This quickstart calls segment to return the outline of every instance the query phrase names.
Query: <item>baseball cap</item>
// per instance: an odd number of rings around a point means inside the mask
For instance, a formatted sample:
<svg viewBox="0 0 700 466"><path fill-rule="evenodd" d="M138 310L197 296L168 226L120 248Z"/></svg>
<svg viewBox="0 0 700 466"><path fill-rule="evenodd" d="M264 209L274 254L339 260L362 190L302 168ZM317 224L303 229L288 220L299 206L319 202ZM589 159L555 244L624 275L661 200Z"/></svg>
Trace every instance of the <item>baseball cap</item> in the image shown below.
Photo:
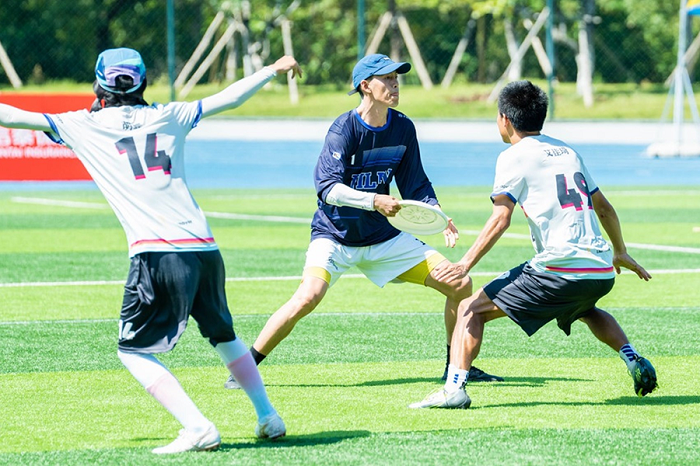
<svg viewBox="0 0 700 466"><path fill-rule="evenodd" d="M146 69L141 56L138 51L128 48L116 48L103 51L98 57L95 67L95 72L96 78L100 86L104 89L111 92L122 92L129 93L134 91L139 88L146 77ZM116 78L120 75L125 75L132 78L134 86L126 91L116 88Z"/></svg>
<svg viewBox="0 0 700 466"><path fill-rule="evenodd" d="M381 54L373 54L364 57L358 61L353 70L353 90L347 93L350 95L356 93L361 81L366 80L375 75L383 75L391 73L395 71L399 74L407 73L411 68L411 64L406 62L395 62L385 55Z"/></svg>

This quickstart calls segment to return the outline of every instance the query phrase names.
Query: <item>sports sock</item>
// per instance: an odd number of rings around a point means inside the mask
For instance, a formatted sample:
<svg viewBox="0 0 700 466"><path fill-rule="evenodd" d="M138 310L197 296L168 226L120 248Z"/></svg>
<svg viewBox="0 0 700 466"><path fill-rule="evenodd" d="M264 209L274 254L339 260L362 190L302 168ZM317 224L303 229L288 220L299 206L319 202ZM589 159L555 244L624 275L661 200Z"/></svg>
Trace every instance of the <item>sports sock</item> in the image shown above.
<svg viewBox="0 0 700 466"><path fill-rule="evenodd" d="M448 368L448 374L447 379L445 383L444 389L449 393L455 392L461 388L465 385L468 377L469 371L467 370L460 369L455 366L450 364Z"/></svg>
<svg viewBox="0 0 700 466"><path fill-rule="evenodd" d="M173 374L159 361L152 354L138 353L125 353L118 350L118 356L124 365L134 377L146 390L150 394L180 422L185 430L192 432L202 432L209 428L212 424L199 410L183 389Z"/></svg>
<svg viewBox="0 0 700 466"><path fill-rule="evenodd" d="M266 357L267 356L259 352L253 347L251 345L250 351L255 361L256 365L259 365Z"/></svg>
<svg viewBox="0 0 700 466"><path fill-rule="evenodd" d="M240 338L236 338L232 341L226 342L221 342L216 345L215 349L219 354L225 365L227 365L232 362L239 358L246 353L248 349L244 342Z"/></svg>
<svg viewBox="0 0 700 466"><path fill-rule="evenodd" d="M632 345L628 343L628 344L623 345L619 351L619 354L621 358L626 364L630 373L634 370L635 364L635 360L640 356Z"/></svg>
<svg viewBox="0 0 700 466"><path fill-rule="evenodd" d="M450 359L450 344L446 345L446 362L449 366Z"/></svg>
<svg viewBox="0 0 700 466"><path fill-rule="evenodd" d="M264 385L258 369L252 356L246 347L245 353L235 360L227 364L228 369L238 383L248 396L253 404L259 419L261 419L276 412L270 402Z"/></svg>

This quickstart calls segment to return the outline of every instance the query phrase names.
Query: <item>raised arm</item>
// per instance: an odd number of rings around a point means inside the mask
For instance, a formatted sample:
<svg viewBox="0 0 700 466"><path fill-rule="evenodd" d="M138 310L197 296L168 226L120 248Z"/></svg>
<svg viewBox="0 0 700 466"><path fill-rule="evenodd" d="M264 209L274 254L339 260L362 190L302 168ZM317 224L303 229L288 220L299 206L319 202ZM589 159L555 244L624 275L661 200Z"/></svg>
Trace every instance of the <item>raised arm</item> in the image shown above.
<svg viewBox="0 0 700 466"><path fill-rule="evenodd" d="M626 246L623 239L619 219L614 208L599 189L592 196L592 201L594 210L613 247L613 265L617 273L621 273L620 267L626 268L636 273L640 279L648 281L652 276L627 253Z"/></svg>
<svg viewBox="0 0 700 466"><path fill-rule="evenodd" d="M250 76L237 81L218 93L202 99L202 118L207 117L222 112L222 111L235 108L241 105L251 97L267 83L279 73L292 71L292 77L298 76L302 77L302 71L295 59L290 56L283 56L273 64L265 67L261 70Z"/></svg>
<svg viewBox="0 0 700 466"><path fill-rule="evenodd" d="M52 131L48 121L45 116L41 113L25 111L5 104L0 104L0 125L7 128L24 129L43 131Z"/></svg>

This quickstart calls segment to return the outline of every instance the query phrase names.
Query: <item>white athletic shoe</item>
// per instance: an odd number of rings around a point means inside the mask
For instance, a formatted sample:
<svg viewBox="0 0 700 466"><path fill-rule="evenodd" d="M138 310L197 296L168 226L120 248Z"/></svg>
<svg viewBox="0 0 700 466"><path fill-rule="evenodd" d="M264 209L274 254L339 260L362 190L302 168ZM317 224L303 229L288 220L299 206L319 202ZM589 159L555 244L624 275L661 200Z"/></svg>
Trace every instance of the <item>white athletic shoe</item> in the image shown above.
<svg viewBox="0 0 700 466"><path fill-rule="evenodd" d="M255 431L256 436L261 439L266 438L273 440L282 437L286 435L286 428L284 423L280 416L276 413L274 413L260 420L256 426Z"/></svg>
<svg viewBox="0 0 700 466"><path fill-rule="evenodd" d="M409 408L415 409L426 408L466 409L470 407L471 401L464 388L462 388L454 392L448 393L443 387L437 391L431 393L423 400L409 405Z"/></svg>
<svg viewBox="0 0 700 466"><path fill-rule="evenodd" d="M224 388L229 389L240 389L242 388L238 382L237 382L233 376L234 375L229 375L229 376L224 384Z"/></svg>
<svg viewBox="0 0 700 466"><path fill-rule="evenodd" d="M220 435L213 423L207 430L200 434L187 431L184 429L180 430L179 435L173 442L165 446L153 449L151 453L158 454L172 454L193 451L205 451L214 450L219 447L221 442Z"/></svg>

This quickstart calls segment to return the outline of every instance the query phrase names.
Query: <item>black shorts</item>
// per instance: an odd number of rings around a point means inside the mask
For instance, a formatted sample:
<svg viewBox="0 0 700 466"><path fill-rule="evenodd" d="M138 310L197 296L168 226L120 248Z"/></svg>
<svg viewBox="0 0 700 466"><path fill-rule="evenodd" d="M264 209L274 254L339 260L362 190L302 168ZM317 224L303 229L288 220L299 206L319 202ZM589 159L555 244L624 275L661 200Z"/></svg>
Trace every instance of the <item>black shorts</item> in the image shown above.
<svg viewBox="0 0 700 466"><path fill-rule="evenodd" d="M235 335L225 293L225 272L221 253L217 250L202 252L147 252L133 256L125 288L119 324L119 350L126 352L160 353L172 350L185 329L190 315L195 319L203 336L214 346L218 343L235 340Z"/></svg>
<svg viewBox="0 0 700 466"><path fill-rule="evenodd" d="M583 279L573 280L549 273L541 273L534 270L527 262L514 268L487 284L483 289L486 295L530 336L551 320L556 319L559 327L569 336L572 323L594 309L597 301L608 293L614 285L614 278L604 279Z"/></svg>

